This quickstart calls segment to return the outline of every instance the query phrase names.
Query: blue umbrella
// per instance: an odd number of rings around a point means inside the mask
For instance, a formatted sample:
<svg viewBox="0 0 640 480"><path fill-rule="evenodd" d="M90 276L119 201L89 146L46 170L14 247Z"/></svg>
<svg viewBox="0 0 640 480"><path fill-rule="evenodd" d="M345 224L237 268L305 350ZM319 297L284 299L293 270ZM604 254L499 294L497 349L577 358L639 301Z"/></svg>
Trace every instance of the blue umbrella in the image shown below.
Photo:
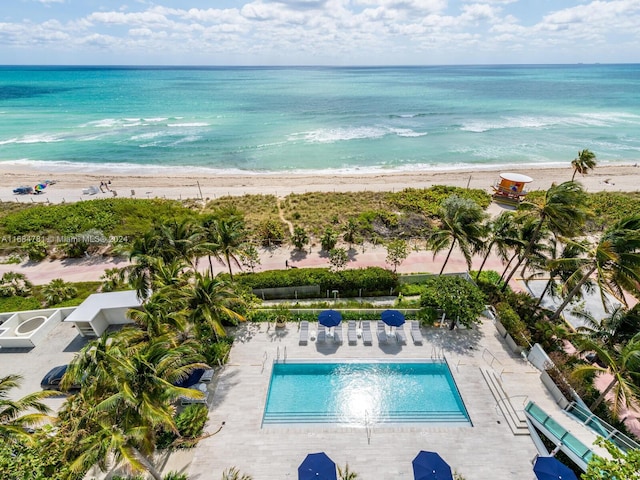
<svg viewBox="0 0 640 480"><path fill-rule="evenodd" d="M319 453L309 454L298 468L298 480L337 480L336 465L323 451Z"/></svg>
<svg viewBox="0 0 640 480"><path fill-rule="evenodd" d="M334 327L340 324L342 319L340 312L333 310L325 310L318 315L318 319L319 323L327 327Z"/></svg>
<svg viewBox="0 0 640 480"><path fill-rule="evenodd" d="M414 480L453 480L453 478L450 466L435 452L420 451L413 461Z"/></svg>
<svg viewBox="0 0 640 480"><path fill-rule="evenodd" d="M537 457L533 470L538 480L578 480L574 472L554 457Z"/></svg>
<svg viewBox="0 0 640 480"><path fill-rule="evenodd" d="M405 322L405 317L400 311L396 310L386 310L382 312L381 317L382 321L386 324L393 327L397 327L403 325Z"/></svg>

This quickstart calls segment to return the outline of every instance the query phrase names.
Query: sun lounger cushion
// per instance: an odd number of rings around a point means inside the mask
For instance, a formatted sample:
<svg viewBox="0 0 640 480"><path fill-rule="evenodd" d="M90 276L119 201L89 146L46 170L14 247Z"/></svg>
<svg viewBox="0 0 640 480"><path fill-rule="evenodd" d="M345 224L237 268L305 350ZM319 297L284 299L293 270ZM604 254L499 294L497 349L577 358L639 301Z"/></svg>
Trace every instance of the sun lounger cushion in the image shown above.
<svg viewBox="0 0 640 480"><path fill-rule="evenodd" d="M423 343L423 338L418 321L412 321L411 324L411 330L410 330L413 341L415 345L422 345Z"/></svg>
<svg viewBox="0 0 640 480"><path fill-rule="evenodd" d="M205 395L201 398L191 398L184 396L180 396L180 401L181 405L198 404L206 404L209 397L209 393L207 389L207 385L204 383L199 383L190 388L196 390L197 390L203 393Z"/></svg>
<svg viewBox="0 0 640 480"><path fill-rule="evenodd" d="M386 328L384 322L380 321L378 321L377 326L377 333L378 341L380 344L384 344L388 343L388 338L386 332Z"/></svg>
<svg viewBox="0 0 640 480"><path fill-rule="evenodd" d="M396 339L399 344L406 345L407 341L406 336L404 330L402 326L400 326L396 328Z"/></svg>
<svg viewBox="0 0 640 480"><path fill-rule="evenodd" d="M348 341L349 345L356 345L357 343L357 337L356 324L355 320L352 320L348 322Z"/></svg>
<svg viewBox="0 0 640 480"><path fill-rule="evenodd" d="M308 341L309 333L309 326L308 321L301 321L300 324L300 328L299 345L307 345Z"/></svg>
<svg viewBox="0 0 640 480"><path fill-rule="evenodd" d="M211 368L206 370L205 370L199 380L199 382L204 383L210 383L213 378L215 371L215 370Z"/></svg>
<svg viewBox="0 0 640 480"><path fill-rule="evenodd" d="M334 327L334 342L341 345L343 342L343 332L342 325L337 325L339 326Z"/></svg>
<svg viewBox="0 0 640 480"><path fill-rule="evenodd" d="M326 339L326 329L324 325L319 324L318 326L316 343L325 343Z"/></svg>
<svg viewBox="0 0 640 480"><path fill-rule="evenodd" d="M372 345L372 335L369 321L363 321L362 324L362 332L363 344L366 345Z"/></svg>

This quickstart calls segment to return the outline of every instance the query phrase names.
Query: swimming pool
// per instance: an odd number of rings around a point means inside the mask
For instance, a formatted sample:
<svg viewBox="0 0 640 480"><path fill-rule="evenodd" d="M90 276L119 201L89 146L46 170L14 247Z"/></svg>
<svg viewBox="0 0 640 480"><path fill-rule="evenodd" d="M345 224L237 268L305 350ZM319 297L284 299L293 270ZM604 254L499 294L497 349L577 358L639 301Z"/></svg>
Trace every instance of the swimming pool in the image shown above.
<svg viewBox="0 0 640 480"><path fill-rule="evenodd" d="M388 423L430 423L463 425L471 425L470 419L446 362L439 361L421 360L422 361L390 362L357 361L320 363L316 362L274 363L263 416L263 424L328 423L355 426Z"/></svg>

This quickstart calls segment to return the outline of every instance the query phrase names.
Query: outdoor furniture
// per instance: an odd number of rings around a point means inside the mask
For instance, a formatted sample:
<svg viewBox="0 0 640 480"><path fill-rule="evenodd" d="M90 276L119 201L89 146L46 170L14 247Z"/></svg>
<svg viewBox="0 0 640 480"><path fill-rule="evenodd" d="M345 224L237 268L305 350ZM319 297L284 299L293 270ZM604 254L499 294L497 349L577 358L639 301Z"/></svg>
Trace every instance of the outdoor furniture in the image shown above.
<svg viewBox="0 0 640 480"><path fill-rule="evenodd" d="M349 345L356 345L357 343L356 321L351 319L348 323L348 341Z"/></svg>
<svg viewBox="0 0 640 480"><path fill-rule="evenodd" d="M208 400L209 394L206 383L199 383L190 388L199 391L204 394L202 398L190 398L185 396L181 396L179 400L182 406L193 404L206 404Z"/></svg>
<svg viewBox="0 0 640 480"><path fill-rule="evenodd" d="M204 383L210 383L213 378L215 372L216 371L212 368L205 370L199 380L199 382Z"/></svg>
<svg viewBox="0 0 640 480"><path fill-rule="evenodd" d="M300 322L300 326L299 345L307 345L309 336L309 322L305 320Z"/></svg>
<svg viewBox="0 0 640 480"><path fill-rule="evenodd" d="M388 343L388 339L386 331L385 323L381 321L377 321L377 335L379 344L386 344Z"/></svg>
<svg viewBox="0 0 640 480"><path fill-rule="evenodd" d="M400 327L396 327L396 332L395 330L396 335L396 339L398 343L402 345L406 345L407 341L403 326L398 326Z"/></svg>
<svg viewBox="0 0 640 480"><path fill-rule="evenodd" d="M575 473L564 464L554 457L549 456L543 457L539 456L536 460L533 469L537 479L542 480L550 479L577 480Z"/></svg>
<svg viewBox="0 0 640 480"><path fill-rule="evenodd" d="M316 343L325 343L326 341L326 328L324 325L320 324L318 326Z"/></svg>
<svg viewBox="0 0 640 480"><path fill-rule="evenodd" d="M343 332L342 325L337 325L339 326L334 327L334 331L333 335L334 343L339 344L337 345L342 345L343 341Z"/></svg>
<svg viewBox="0 0 640 480"><path fill-rule="evenodd" d="M423 337L420 328L420 323L417 321L412 321L411 324L411 328L410 330L413 341L415 345L422 345L423 343Z"/></svg>
<svg viewBox="0 0 640 480"><path fill-rule="evenodd" d="M366 345L372 345L372 335L369 321L366 321L362 322L362 332L363 344Z"/></svg>

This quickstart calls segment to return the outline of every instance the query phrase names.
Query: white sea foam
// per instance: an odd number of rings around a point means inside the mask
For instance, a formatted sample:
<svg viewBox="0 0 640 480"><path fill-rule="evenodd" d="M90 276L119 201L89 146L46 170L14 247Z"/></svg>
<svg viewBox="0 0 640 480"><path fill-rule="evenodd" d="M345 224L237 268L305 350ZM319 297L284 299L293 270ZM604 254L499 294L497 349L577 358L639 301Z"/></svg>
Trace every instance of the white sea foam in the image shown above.
<svg viewBox="0 0 640 480"><path fill-rule="evenodd" d="M206 127L210 125L209 123L203 122L187 122L183 123L170 123L166 125L169 127Z"/></svg>
<svg viewBox="0 0 640 480"><path fill-rule="evenodd" d="M349 127L330 129L321 129L305 132L298 132L290 135L289 140L297 141L301 139L308 143L333 143L343 141L369 139L381 138L390 134L394 134L404 137L417 137L427 135L427 132L416 132L410 129L391 128L378 126L372 127Z"/></svg>
<svg viewBox="0 0 640 480"><path fill-rule="evenodd" d="M164 131L153 131L155 132L151 132L130 136L130 140L134 141L141 140L146 140L155 138L167 135L168 134Z"/></svg>
<svg viewBox="0 0 640 480"><path fill-rule="evenodd" d="M481 133L492 130L515 128L529 128L533 129L544 128L561 125L570 126L601 127L612 126L619 123L636 124L640 124L640 116L621 112L603 112L601 113L583 113L572 116L507 116L501 117L495 120L480 120L464 123L460 129L464 131L468 131L476 133Z"/></svg>
<svg viewBox="0 0 640 480"><path fill-rule="evenodd" d="M33 135L26 135L6 140L0 141L0 145L15 144L28 144L47 143L51 143L60 142L64 140L59 136L51 134L35 134Z"/></svg>

